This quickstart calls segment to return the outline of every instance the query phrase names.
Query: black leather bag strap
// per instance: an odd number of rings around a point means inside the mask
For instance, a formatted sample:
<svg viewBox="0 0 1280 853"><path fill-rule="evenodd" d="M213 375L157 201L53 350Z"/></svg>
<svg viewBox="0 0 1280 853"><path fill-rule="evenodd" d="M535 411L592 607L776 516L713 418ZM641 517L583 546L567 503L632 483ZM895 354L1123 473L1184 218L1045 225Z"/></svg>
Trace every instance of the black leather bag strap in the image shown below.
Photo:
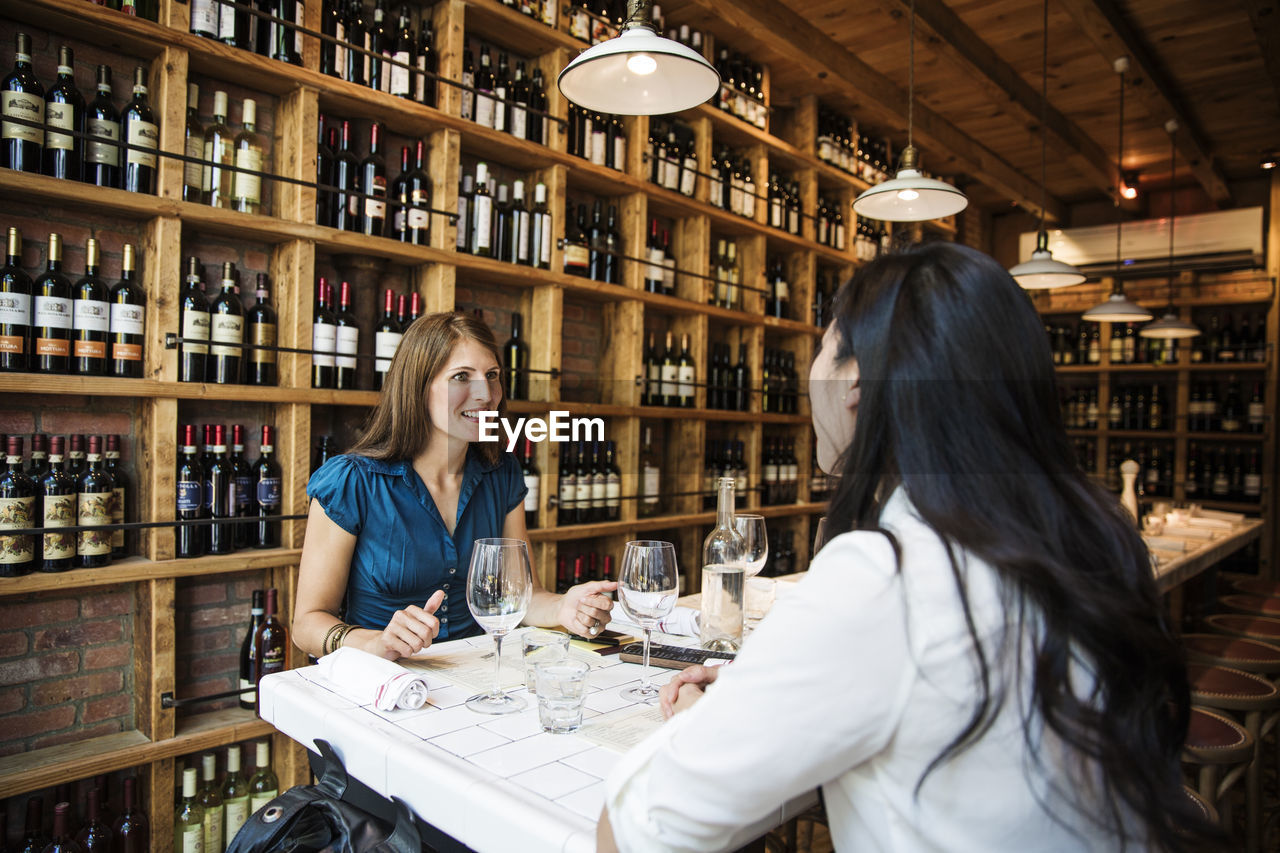
<svg viewBox="0 0 1280 853"><path fill-rule="evenodd" d="M412 810L399 798L391 797L396 815L394 832L388 838L386 842L387 853L420 853L423 849L421 840Z"/></svg>
<svg viewBox="0 0 1280 853"><path fill-rule="evenodd" d="M321 777L314 787L319 791L337 800L341 800L347 788L349 778L341 759L327 741L317 738L314 742L321 756L324 765Z"/></svg>

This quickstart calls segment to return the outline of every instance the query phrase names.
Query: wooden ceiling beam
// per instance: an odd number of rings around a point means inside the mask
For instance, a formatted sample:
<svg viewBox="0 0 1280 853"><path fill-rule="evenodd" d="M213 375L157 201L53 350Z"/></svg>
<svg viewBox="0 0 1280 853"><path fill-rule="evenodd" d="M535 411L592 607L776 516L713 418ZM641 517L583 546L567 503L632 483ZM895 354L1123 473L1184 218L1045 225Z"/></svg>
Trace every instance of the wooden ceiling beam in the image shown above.
<svg viewBox="0 0 1280 853"><path fill-rule="evenodd" d="M1260 48L1268 76L1275 94L1280 98L1280 5L1274 0L1243 0L1243 4L1246 8Z"/></svg>
<svg viewBox="0 0 1280 853"><path fill-rule="evenodd" d="M744 31L751 37L770 46L804 71L843 91L849 98L868 105L881 119L897 124L906 122L908 99L906 89L870 67L799 14L773 0L694 0L704 9ZM1039 216L1041 192L1039 183L1018 170L994 152L918 101L914 108L914 135L925 147L953 157L962 164L970 176L996 189L1033 214ZM1056 222L1065 222L1066 209L1061 200L1046 195L1045 217Z"/></svg>
<svg viewBox="0 0 1280 853"><path fill-rule="evenodd" d="M1161 69L1150 49L1121 15L1113 0L1060 0L1109 65L1122 56L1130 57L1133 72L1130 79L1158 126L1162 126L1170 118L1177 119L1180 129L1177 138L1178 149L1190 165L1192 172L1214 203L1220 206L1233 203L1225 177L1217 164L1202 130L1191 117L1169 78Z"/></svg>
<svg viewBox="0 0 1280 853"><path fill-rule="evenodd" d="M1015 119L1027 123L1030 129L1038 130L1041 123L1041 93L1029 83L982 39L942 0L915 0L918 33L931 50L944 58L977 84L994 103L1010 109ZM1044 114L1048 145L1069 161L1079 174L1110 197L1118 184L1118 170L1113 159L1099 144L1072 121L1050 105ZM879 0L882 7L895 18L905 18L910 12L911 0Z"/></svg>

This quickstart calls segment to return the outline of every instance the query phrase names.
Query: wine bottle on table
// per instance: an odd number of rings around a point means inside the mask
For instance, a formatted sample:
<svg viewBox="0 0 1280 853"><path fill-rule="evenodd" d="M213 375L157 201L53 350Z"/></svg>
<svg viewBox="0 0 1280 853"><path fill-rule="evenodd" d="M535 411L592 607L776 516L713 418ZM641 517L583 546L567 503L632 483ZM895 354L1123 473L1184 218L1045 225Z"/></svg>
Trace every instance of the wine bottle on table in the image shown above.
<svg viewBox="0 0 1280 853"><path fill-rule="evenodd" d="M512 313L511 336L504 345L503 352L506 372L508 400L529 400L529 346L523 338L523 319L521 313Z"/></svg>
<svg viewBox="0 0 1280 853"><path fill-rule="evenodd" d="M84 824L74 839L84 853L112 853L113 832L101 816L102 808L103 792L97 786L87 793L87 812Z"/></svg>
<svg viewBox="0 0 1280 853"><path fill-rule="evenodd" d="M112 507L114 500L114 481L103 465L101 436L92 435L88 439L87 467L79 479L77 501L77 526L93 528L110 524ZM111 560L111 532L89 529L79 532L77 540L77 553L80 568L95 568L108 565Z"/></svg>
<svg viewBox="0 0 1280 853"><path fill-rule="evenodd" d="M136 277L136 255L134 245L126 243L123 247L121 280L109 291L109 359L107 366L109 375L127 378L141 378L143 371L142 358L143 354L145 323L145 295Z"/></svg>
<svg viewBox="0 0 1280 853"><path fill-rule="evenodd" d="M239 297L235 268L233 262L224 262L222 272L221 291L210 308L210 361L208 365L208 380L218 384L239 384L244 338L244 311Z"/></svg>
<svg viewBox="0 0 1280 853"><path fill-rule="evenodd" d="M82 137L56 132L62 130L78 133L84 133L84 100L75 85L73 49L64 45L59 47L59 54L56 83L47 93L45 104L45 122L48 128L43 155L44 159L44 174L56 178L78 181L82 179Z"/></svg>
<svg viewBox="0 0 1280 853"><path fill-rule="evenodd" d="M401 323L396 318L396 293L389 288L384 291L384 315L375 329L375 390L381 390L403 335Z"/></svg>
<svg viewBox="0 0 1280 853"><path fill-rule="evenodd" d="M226 763L226 775L223 781L221 792L225 813L225 836L228 843L235 838L238 832L250 815L249 786L241 772L241 748L237 745L232 745L227 748Z"/></svg>
<svg viewBox="0 0 1280 853"><path fill-rule="evenodd" d="M53 436L50 443L49 469L39 483L42 496L44 533L42 537L42 558L38 566L45 572L60 572L74 568L76 560L76 542L74 533L48 532L57 528L73 526L76 522L77 481L64 471L64 458L66 439L62 436Z"/></svg>
<svg viewBox="0 0 1280 853"><path fill-rule="evenodd" d="M174 845L175 853L204 853L204 818L203 809L198 800L197 768L190 767L183 770L182 777L182 800L175 812L174 829Z"/></svg>
<svg viewBox="0 0 1280 853"><path fill-rule="evenodd" d="M209 554L229 554L235 551L234 526L230 521L234 516L235 491L234 486L234 468L227 454L226 433L225 424L216 424L214 428L212 460L206 471L206 491L209 502L209 514L215 521L209 528ZM223 522L216 519L228 519Z"/></svg>
<svg viewBox="0 0 1280 853"><path fill-rule="evenodd" d="M208 851L220 851L224 849L224 808L220 788L216 776L216 756L212 753L205 753L201 759L201 772L202 784L197 793L197 800L203 811L203 850Z"/></svg>
<svg viewBox="0 0 1280 853"><path fill-rule="evenodd" d="M734 478L721 477L717 486L717 524L703 542L703 605L702 644L704 648L720 651L736 651L742 639L743 621L744 563L745 542L736 529L733 520L734 494Z"/></svg>
<svg viewBox="0 0 1280 853"><path fill-rule="evenodd" d="M34 367L36 373L67 373L70 367L73 320L72 286L62 271L63 246L61 234L51 233L48 241L46 271L33 284L33 325L31 335L33 341Z"/></svg>
<svg viewBox="0 0 1280 853"><path fill-rule="evenodd" d="M180 521L191 521L204 518L204 507L205 471L198 452L195 425L184 425L178 466L176 488L176 513ZM206 527L202 525L184 525L175 527L176 545L176 556L180 558L198 557L205 553Z"/></svg>
<svg viewBox="0 0 1280 853"><path fill-rule="evenodd" d="M19 228L10 226L7 233L5 266L0 269L0 371L27 371L31 362L28 343L32 326L32 281L21 267L22 240Z"/></svg>
<svg viewBox="0 0 1280 853"><path fill-rule="evenodd" d="M264 594L262 590L253 590L252 596L250 625L242 642L240 654L239 686L242 691L239 696L238 701L241 708L252 711L256 708L256 687L254 679L254 669L256 662L256 647L255 643L257 632L263 622L264 610Z"/></svg>
<svg viewBox="0 0 1280 853"><path fill-rule="evenodd" d="M3 121L3 157L0 165L13 170L40 173L42 168L42 152L45 142L45 91L32 69L31 38L27 33L17 33L15 38L16 46L14 69L0 83L0 92L3 96L3 119L23 119L27 124Z"/></svg>
<svg viewBox="0 0 1280 853"><path fill-rule="evenodd" d="M123 784L124 793L123 797L124 809L113 825L113 853L149 853L149 822L145 814L138 805L135 777L127 777Z"/></svg>
<svg viewBox="0 0 1280 853"><path fill-rule="evenodd" d="M120 435L111 434L106 436L104 459L105 470L111 475L113 483L113 495L111 517L111 524L121 524L125 522L125 513L128 495L128 482L119 464L120 454ZM123 529L111 530L112 559L122 558L127 555L126 540L126 533Z"/></svg>
<svg viewBox="0 0 1280 853"><path fill-rule="evenodd" d="M320 277L318 284L317 305L313 322L312 363L312 388L333 388L335 380L335 353L337 341L337 324L330 307L331 289L325 277Z"/></svg>
<svg viewBox="0 0 1280 853"><path fill-rule="evenodd" d="M231 509L234 517L246 519L234 525L234 542L237 549L249 547L254 525L249 519L254 512L252 495L255 479L248 462L244 457L244 427L240 424L233 424L232 429L231 452L229 459L232 471L233 505Z"/></svg>
<svg viewBox="0 0 1280 853"><path fill-rule="evenodd" d="M274 429L268 425L263 425L260 448L260 456L253 468L255 481L252 494L258 520L253 530L252 543L255 548L273 548L281 546L281 522L262 520L269 516L280 515L282 478L280 464L274 459Z"/></svg>
<svg viewBox="0 0 1280 853"><path fill-rule="evenodd" d="M257 811L268 803L278 795L279 784L276 776L270 766L270 742L264 740L256 743L256 769L249 782L250 808L251 813ZM268 609L273 598L275 590L268 590Z"/></svg>
<svg viewBox="0 0 1280 853"><path fill-rule="evenodd" d="M274 386L278 384L277 365L277 352L273 349L277 344L277 314L271 303L268 276L259 272L256 279L256 304L246 315L247 335L249 343L249 355L245 370L245 379L247 384L261 386Z"/></svg>
<svg viewBox="0 0 1280 853"><path fill-rule="evenodd" d="M99 243L95 238L88 238L86 246L86 274L74 285L72 351L72 362L73 372L80 375L104 375L107 358L107 345L110 329L109 289L99 276L101 261Z"/></svg>
<svg viewBox="0 0 1280 853"><path fill-rule="evenodd" d="M22 463L23 437L10 435L7 439L4 473L0 473L0 530L30 528L37 526L36 509L38 504L36 483L24 472ZM37 565L35 550L35 537L31 535L0 535L0 577L16 577L30 573Z"/></svg>
<svg viewBox="0 0 1280 853"><path fill-rule="evenodd" d="M149 103L146 81L147 68L138 65L134 74L133 98L127 106L122 116L122 134L127 145L122 188L128 191L150 194L154 194L157 170L159 131L155 116Z"/></svg>
<svg viewBox="0 0 1280 853"><path fill-rule="evenodd" d="M188 260L188 267L181 298L181 336L183 340L180 350L179 367L179 380L185 382L205 382L207 369L211 320L208 302L202 286L202 271L199 259L192 255Z"/></svg>

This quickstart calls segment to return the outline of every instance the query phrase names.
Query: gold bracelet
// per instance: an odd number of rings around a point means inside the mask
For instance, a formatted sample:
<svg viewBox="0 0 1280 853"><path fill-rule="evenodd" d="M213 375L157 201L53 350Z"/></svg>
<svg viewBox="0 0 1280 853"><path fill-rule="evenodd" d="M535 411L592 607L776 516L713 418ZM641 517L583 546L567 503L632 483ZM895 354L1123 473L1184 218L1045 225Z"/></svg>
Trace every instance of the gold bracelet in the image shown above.
<svg viewBox="0 0 1280 853"><path fill-rule="evenodd" d="M355 627L349 624L344 624L341 629L336 635L333 642L333 650L335 651L342 647L345 641L347 634Z"/></svg>
<svg viewBox="0 0 1280 853"><path fill-rule="evenodd" d="M322 654L328 654L340 647L340 637L345 635L345 630L349 630L351 626L341 622L337 622L328 629L322 643Z"/></svg>

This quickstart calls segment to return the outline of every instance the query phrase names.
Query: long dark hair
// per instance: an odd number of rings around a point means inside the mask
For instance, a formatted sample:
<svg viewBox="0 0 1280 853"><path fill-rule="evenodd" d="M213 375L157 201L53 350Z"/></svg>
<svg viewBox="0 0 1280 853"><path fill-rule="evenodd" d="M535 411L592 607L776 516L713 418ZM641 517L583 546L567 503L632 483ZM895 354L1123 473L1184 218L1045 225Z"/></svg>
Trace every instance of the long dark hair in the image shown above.
<svg viewBox="0 0 1280 853"><path fill-rule="evenodd" d="M1025 642L1034 650L1027 669L1034 673L1032 705L1021 712L1026 741L1035 743L1036 715L1079 757L1079 786L1054 798L1128 842L1171 850L1197 849L1221 838L1197 815L1180 787L1179 756L1189 720L1189 692L1183 651L1161 605L1146 547L1116 500L1079 471L1061 420L1055 376L1042 323L1025 293L993 259L963 246L935 242L880 259L860 270L835 297L836 363L857 358L861 390L853 439L838 463L840 479L826 523L829 537L851 530L879 530L880 513L894 487L901 484L919 516L944 542L976 654L979 688L973 715L923 776L982 738L1007 697L992 687L991 670L1001 655L1020 655ZM983 559L997 572L1010 628L1001 644L981 643L970 609L960 553ZM1083 668L1097 678L1093 695L1078 697L1071 676ZM1071 825L1058 810L1050 809L1056 820Z"/></svg>

